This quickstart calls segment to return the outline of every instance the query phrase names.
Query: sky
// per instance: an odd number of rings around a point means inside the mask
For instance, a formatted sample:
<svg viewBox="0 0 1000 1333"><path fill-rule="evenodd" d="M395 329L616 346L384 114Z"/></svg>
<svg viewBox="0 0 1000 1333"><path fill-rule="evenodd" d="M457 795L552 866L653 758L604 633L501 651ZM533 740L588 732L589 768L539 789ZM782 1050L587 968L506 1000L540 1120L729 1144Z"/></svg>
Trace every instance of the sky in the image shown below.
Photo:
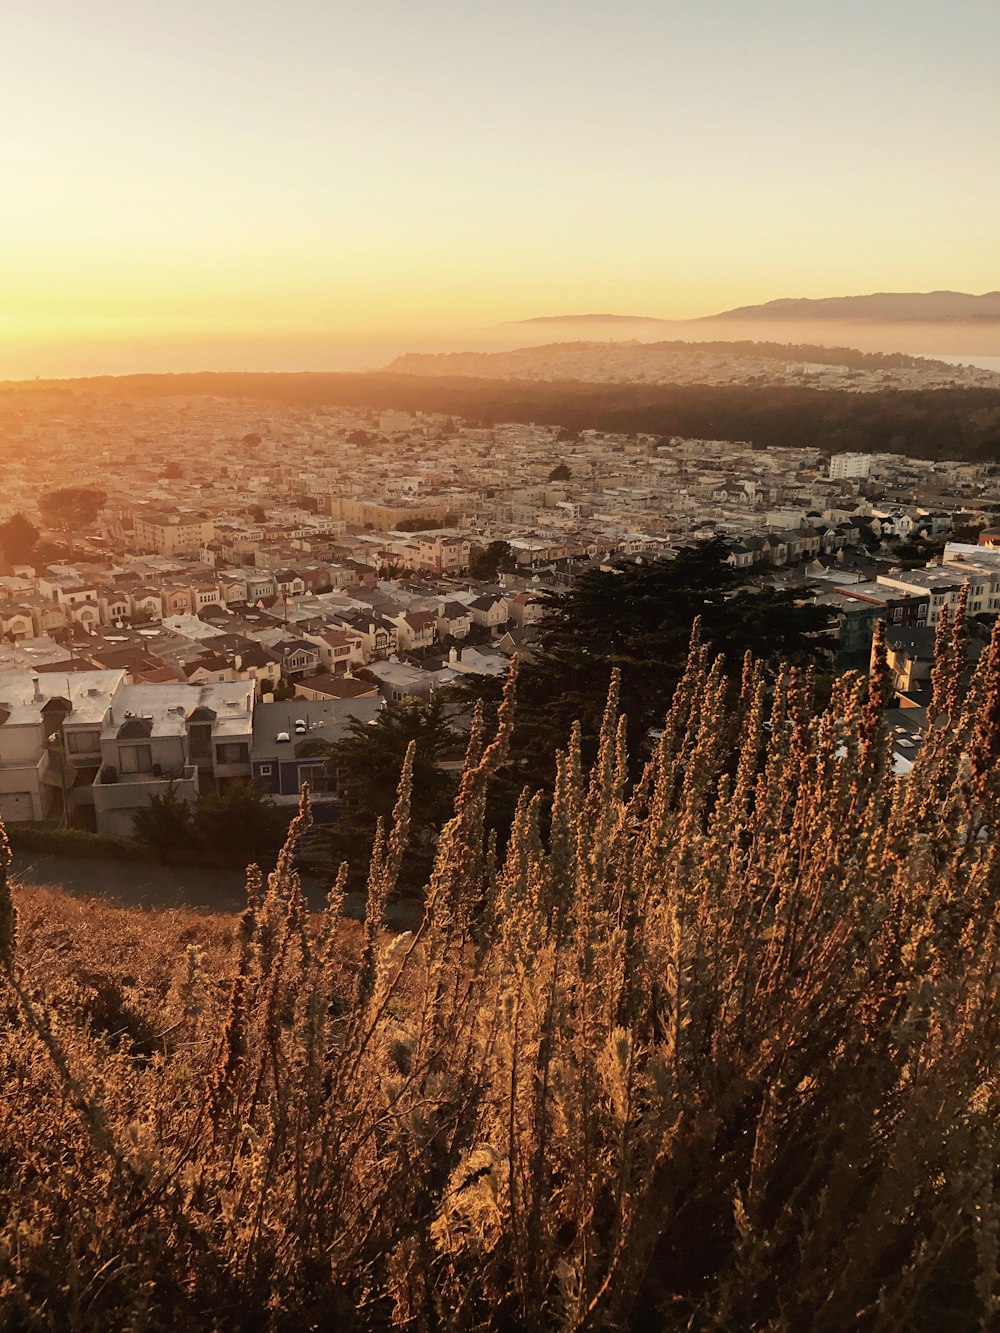
<svg viewBox="0 0 1000 1333"><path fill-rule="evenodd" d="M541 315L606 311L681 319L774 298L942 288L978 292L1000 288L1000 78L1000 1L978 0L514 0L3 0L0 28L0 379L134 370L331 368L383 362L398 350L474 346L504 322Z"/></svg>

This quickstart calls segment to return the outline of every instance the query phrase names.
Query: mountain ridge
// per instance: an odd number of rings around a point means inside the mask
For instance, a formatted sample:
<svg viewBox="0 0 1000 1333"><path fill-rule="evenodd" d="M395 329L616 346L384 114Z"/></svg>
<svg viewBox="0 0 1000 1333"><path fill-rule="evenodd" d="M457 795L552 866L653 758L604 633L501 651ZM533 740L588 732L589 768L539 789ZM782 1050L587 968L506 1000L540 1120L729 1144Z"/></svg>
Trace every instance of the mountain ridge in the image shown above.
<svg viewBox="0 0 1000 1333"><path fill-rule="evenodd" d="M738 307L712 315L699 317L698 322L727 319L803 318L808 319L849 319L929 322L974 319L1000 320L1000 291L992 291L978 295L944 290L925 293L883 292L857 296L844 296L820 298L781 298L761 304Z"/></svg>
<svg viewBox="0 0 1000 1333"><path fill-rule="evenodd" d="M629 314L566 314L539 316L506 322L505 327L545 324L579 325L586 324L644 325L653 324L669 325L698 324L727 320L783 320L790 319L869 322L875 320L910 323L1000 322L1000 290L972 294L941 289L930 292L879 292L862 295L815 298L805 297L783 297L759 304L742 306L710 314L681 320Z"/></svg>

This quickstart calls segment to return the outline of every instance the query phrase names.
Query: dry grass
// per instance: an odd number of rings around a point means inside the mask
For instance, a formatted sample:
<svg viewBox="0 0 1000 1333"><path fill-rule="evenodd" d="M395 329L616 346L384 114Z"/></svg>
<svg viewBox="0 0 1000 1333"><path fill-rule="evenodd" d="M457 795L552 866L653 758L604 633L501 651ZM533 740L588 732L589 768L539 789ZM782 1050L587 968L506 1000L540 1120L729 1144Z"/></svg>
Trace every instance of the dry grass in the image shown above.
<svg viewBox="0 0 1000 1333"><path fill-rule="evenodd" d="M575 737L561 756L550 830L540 828L540 802L524 795L502 866L483 831L485 789L506 747L510 698L490 744L475 727L452 821L443 831L421 931L391 940L378 927L406 842L409 790L405 771L392 827L378 837L369 880L369 921L362 932L342 919L336 887L327 913L310 921L287 856L265 886L251 873L248 908L241 920L117 912L38 891L0 899L0 955L6 973L0 1120L0 1299L4 1328L152 1328L898 1330L996 1328L999 1313L997 1172L1000 630L965 698L956 696L964 621L940 633L933 730L908 780L895 779L881 719L887 673L837 682L829 709L814 713L810 679L789 670L769 689L753 663L733 690L695 642L656 756L631 791L612 696L595 769L582 773Z"/></svg>

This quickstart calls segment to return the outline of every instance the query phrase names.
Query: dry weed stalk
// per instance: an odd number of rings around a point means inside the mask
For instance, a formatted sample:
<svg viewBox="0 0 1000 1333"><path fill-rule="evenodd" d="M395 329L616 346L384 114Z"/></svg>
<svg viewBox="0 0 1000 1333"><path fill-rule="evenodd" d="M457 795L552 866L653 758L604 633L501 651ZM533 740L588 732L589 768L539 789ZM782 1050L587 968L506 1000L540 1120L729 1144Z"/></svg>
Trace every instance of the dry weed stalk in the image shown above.
<svg viewBox="0 0 1000 1333"><path fill-rule="evenodd" d="M811 676L785 669L772 684L750 659L733 689L693 633L685 674L643 776L631 790L613 679L594 766L583 772L578 728L559 757L551 812L528 790L519 804L501 865L485 828L485 788L504 756L513 707L513 677L491 742L476 717L452 821L443 829L420 930L388 941L381 918L407 846L412 754L406 760L391 826L380 830L370 868L367 919L350 976L341 873L326 912L309 921L289 845L266 888L252 869L227 988L205 985L206 961L185 949L186 969L161 992L183 1019L157 1044L111 1037L73 1007L73 985L19 934L0 841L0 959L11 994L2 1035L0 1298L5 1327L550 1329L919 1329L995 1327L998 1316L998 975L1000 628L963 698L964 617L941 621L930 734L907 779L895 775L882 712L889 690L881 637L871 678L838 680L828 709L816 710ZM305 793L293 840L311 818Z"/></svg>

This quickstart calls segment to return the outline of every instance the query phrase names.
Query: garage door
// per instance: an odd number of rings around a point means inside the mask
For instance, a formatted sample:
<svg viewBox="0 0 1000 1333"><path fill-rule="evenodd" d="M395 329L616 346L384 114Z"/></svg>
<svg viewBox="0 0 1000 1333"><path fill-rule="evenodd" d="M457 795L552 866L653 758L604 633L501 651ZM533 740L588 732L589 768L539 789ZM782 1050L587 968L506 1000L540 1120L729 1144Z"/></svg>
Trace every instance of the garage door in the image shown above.
<svg viewBox="0 0 1000 1333"><path fill-rule="evenodd" d="M33 819L33 809L31 793L26 792L0 793L0 816L6 822L29 821Z"/></svg>

